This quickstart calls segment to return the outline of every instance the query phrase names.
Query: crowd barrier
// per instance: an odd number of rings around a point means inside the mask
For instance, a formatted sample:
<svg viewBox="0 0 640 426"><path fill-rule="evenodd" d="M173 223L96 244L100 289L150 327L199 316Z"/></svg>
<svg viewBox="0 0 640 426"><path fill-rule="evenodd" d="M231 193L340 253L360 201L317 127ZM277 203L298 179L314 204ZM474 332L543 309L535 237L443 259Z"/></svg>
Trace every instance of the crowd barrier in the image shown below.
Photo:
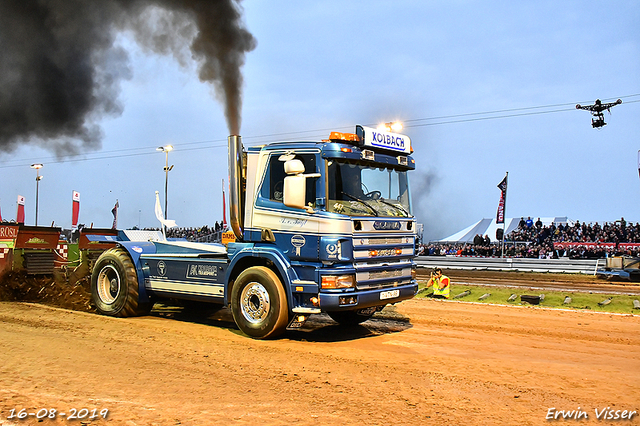
<svg viewBox="0 0 640 426"><path fill-rule="evenodd" d="M605 265L605 259L563 259L508 258L490 257L486 258L480 257L448 256L420 256L415 259L419 268L430 268L439 267L445 269L481 270L496 271L546 272L561 273L580 273L584 274L595 275L598 268Z"/></svg>

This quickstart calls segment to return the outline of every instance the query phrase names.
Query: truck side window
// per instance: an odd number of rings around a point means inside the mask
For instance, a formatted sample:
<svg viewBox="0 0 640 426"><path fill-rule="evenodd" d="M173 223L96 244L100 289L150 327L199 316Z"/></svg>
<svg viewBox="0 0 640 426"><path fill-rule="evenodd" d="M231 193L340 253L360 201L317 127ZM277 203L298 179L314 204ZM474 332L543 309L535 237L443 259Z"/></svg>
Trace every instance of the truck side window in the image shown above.
<svg viewBox="0 0 640 426"><path fill-rule="evenodd" d="M284 179L286 175L284 171L284 162L279 160L280 154L273 154L270 158L268 164L265 178L260 191L260 195L273 201L283 202L283 193ZM294 158L301 160L305 167L305 173L316 173L316 158L314 154L298 154ZM315 189L316 179L307 179L306 184L306 192L305 203L315 205Z"/></svg>
<svg viewBox="0 0 640 426"><path fill-rule="evenodd" d="M284 178L286 175L284 171L284 162L278 160L279 155L271 155L269 162L266 177L263 186L261 194L264 197L274 201L282 202L283 198L283 186Z"/></svg>

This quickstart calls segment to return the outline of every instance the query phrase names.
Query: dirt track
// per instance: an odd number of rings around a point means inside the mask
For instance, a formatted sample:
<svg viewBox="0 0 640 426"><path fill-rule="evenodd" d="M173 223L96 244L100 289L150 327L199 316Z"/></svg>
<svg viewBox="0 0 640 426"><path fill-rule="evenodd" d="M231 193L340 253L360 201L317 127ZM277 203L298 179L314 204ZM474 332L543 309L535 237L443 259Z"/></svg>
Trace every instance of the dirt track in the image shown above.
<svg viewBox="0 0 640 426"><path fill-rule="evenodd" d="M547 424L548 409L586 411L589 423L608 424L596 419L594 409L610 408L640 412L640 317L422 300L406 301L358 327L342 330L323 315L306 324L305 329L272 341L256 341L243 336L232 323L226 309L209 318L190 318L170 309L156 310L150 317L118 319L24 303L0 302L0 425L26 424L84 424L61 417L39 423L33 417L8 420L11 408L35 413L43 407L69 413L71 409L110 409L107 420L93 420L90 424L144 425L275 424L327 425L356 424L379 425L466 424ZM619 421L615 424L639 424L638 414L630 421Z"/></svg>

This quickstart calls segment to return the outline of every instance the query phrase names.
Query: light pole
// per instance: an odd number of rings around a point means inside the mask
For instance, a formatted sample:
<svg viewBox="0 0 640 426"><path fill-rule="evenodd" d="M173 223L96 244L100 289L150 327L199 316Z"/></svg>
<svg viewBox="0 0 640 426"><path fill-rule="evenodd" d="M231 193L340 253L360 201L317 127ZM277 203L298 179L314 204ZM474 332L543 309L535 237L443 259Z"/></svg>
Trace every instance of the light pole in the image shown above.
<svg viewBox="0 0 640 426"><path fill-rule="evenodd" d="M39 182L42 178L44 176L39 175L39 171L43 166L44 165L39 163L35 163L30 166L30 167L36 169L37 173L36 180L36 193L35 214L35 226L39 225L38 224L38 210L39 190Z"/></svg>
<svg viewBox="0 0 640 426"><path fill-rule="evenodd" d="M166 175L165 184L165 209L164 213L165 215L165 219L167 219L167 203L168 173L172 170L173 166L169 167L168 162L168 153L173 149L173 145L166 145L157 148L157 151L165 152L166 156L166 161L164 169Z"/></svg>

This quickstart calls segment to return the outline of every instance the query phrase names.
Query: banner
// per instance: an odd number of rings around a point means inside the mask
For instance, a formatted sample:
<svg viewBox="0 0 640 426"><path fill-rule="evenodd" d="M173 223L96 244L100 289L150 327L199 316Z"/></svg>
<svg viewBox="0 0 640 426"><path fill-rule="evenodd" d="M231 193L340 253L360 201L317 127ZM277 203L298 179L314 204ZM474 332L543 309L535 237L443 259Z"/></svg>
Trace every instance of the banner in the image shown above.
<svg viewBox="0 0 640 426"><path fill-rule="evenodd" d="M553 244L554 248L575 248L579 247L590 248L599 248L616 249L616 243L614 242L554 242ZM640 243L618 243L617 246L618 250L629 249L640 249Z"/></svg>
<svg viewBox="0 0 640 426"><path fill-rule="evenodd" d="M16 222L24 224L25 220L25 197L20 195L18 195L17 202L17 209Z"/></svg>
<svg viewBox="0 0 640 426"><path fill-rule="evenodd" d="M619 249L640 249L640 243L619 243L618 246Z"/></svg>
<svg viewBox="0 0 640 426"><path fill-rule="evenodd" d="M79 192L75 191L72 191L72 228L73 228L77 227L79 215L80 201L80 196Z"/></svg>
<svg viewBox="0 0 640 426"><path fill-rule="evenodd" d="M111 212L112 212L114 218L113 220L112 229L117 229L117 224L118 212L119 204L118 200L117 200L114 207Z"/></svg>
<svg viewBox="0 0 640 426"><path fill-rule="evenodd" d="M7 246L13 249L14 243L18 235L19 228L15 223L11 225L0 225L0 240L5 244L3 245Z"/></svg>
<svg viewBox="0 0 640 426"><path fill-rule="evenodd" d="M598 243L592 242L553 242L554 249L559 248L575 248L579 247L590 248L615 248L616 244L615 242L602 242Z"/></svg>
<svg viewBox="0 0 640 426"><path fill-rule="evenodd" d="M505 215L506 191L507 193L507 179L508 173L501 182L497 186L501 191L501 195L498 209L497 214L496 223L504 223Z"/></svg>

